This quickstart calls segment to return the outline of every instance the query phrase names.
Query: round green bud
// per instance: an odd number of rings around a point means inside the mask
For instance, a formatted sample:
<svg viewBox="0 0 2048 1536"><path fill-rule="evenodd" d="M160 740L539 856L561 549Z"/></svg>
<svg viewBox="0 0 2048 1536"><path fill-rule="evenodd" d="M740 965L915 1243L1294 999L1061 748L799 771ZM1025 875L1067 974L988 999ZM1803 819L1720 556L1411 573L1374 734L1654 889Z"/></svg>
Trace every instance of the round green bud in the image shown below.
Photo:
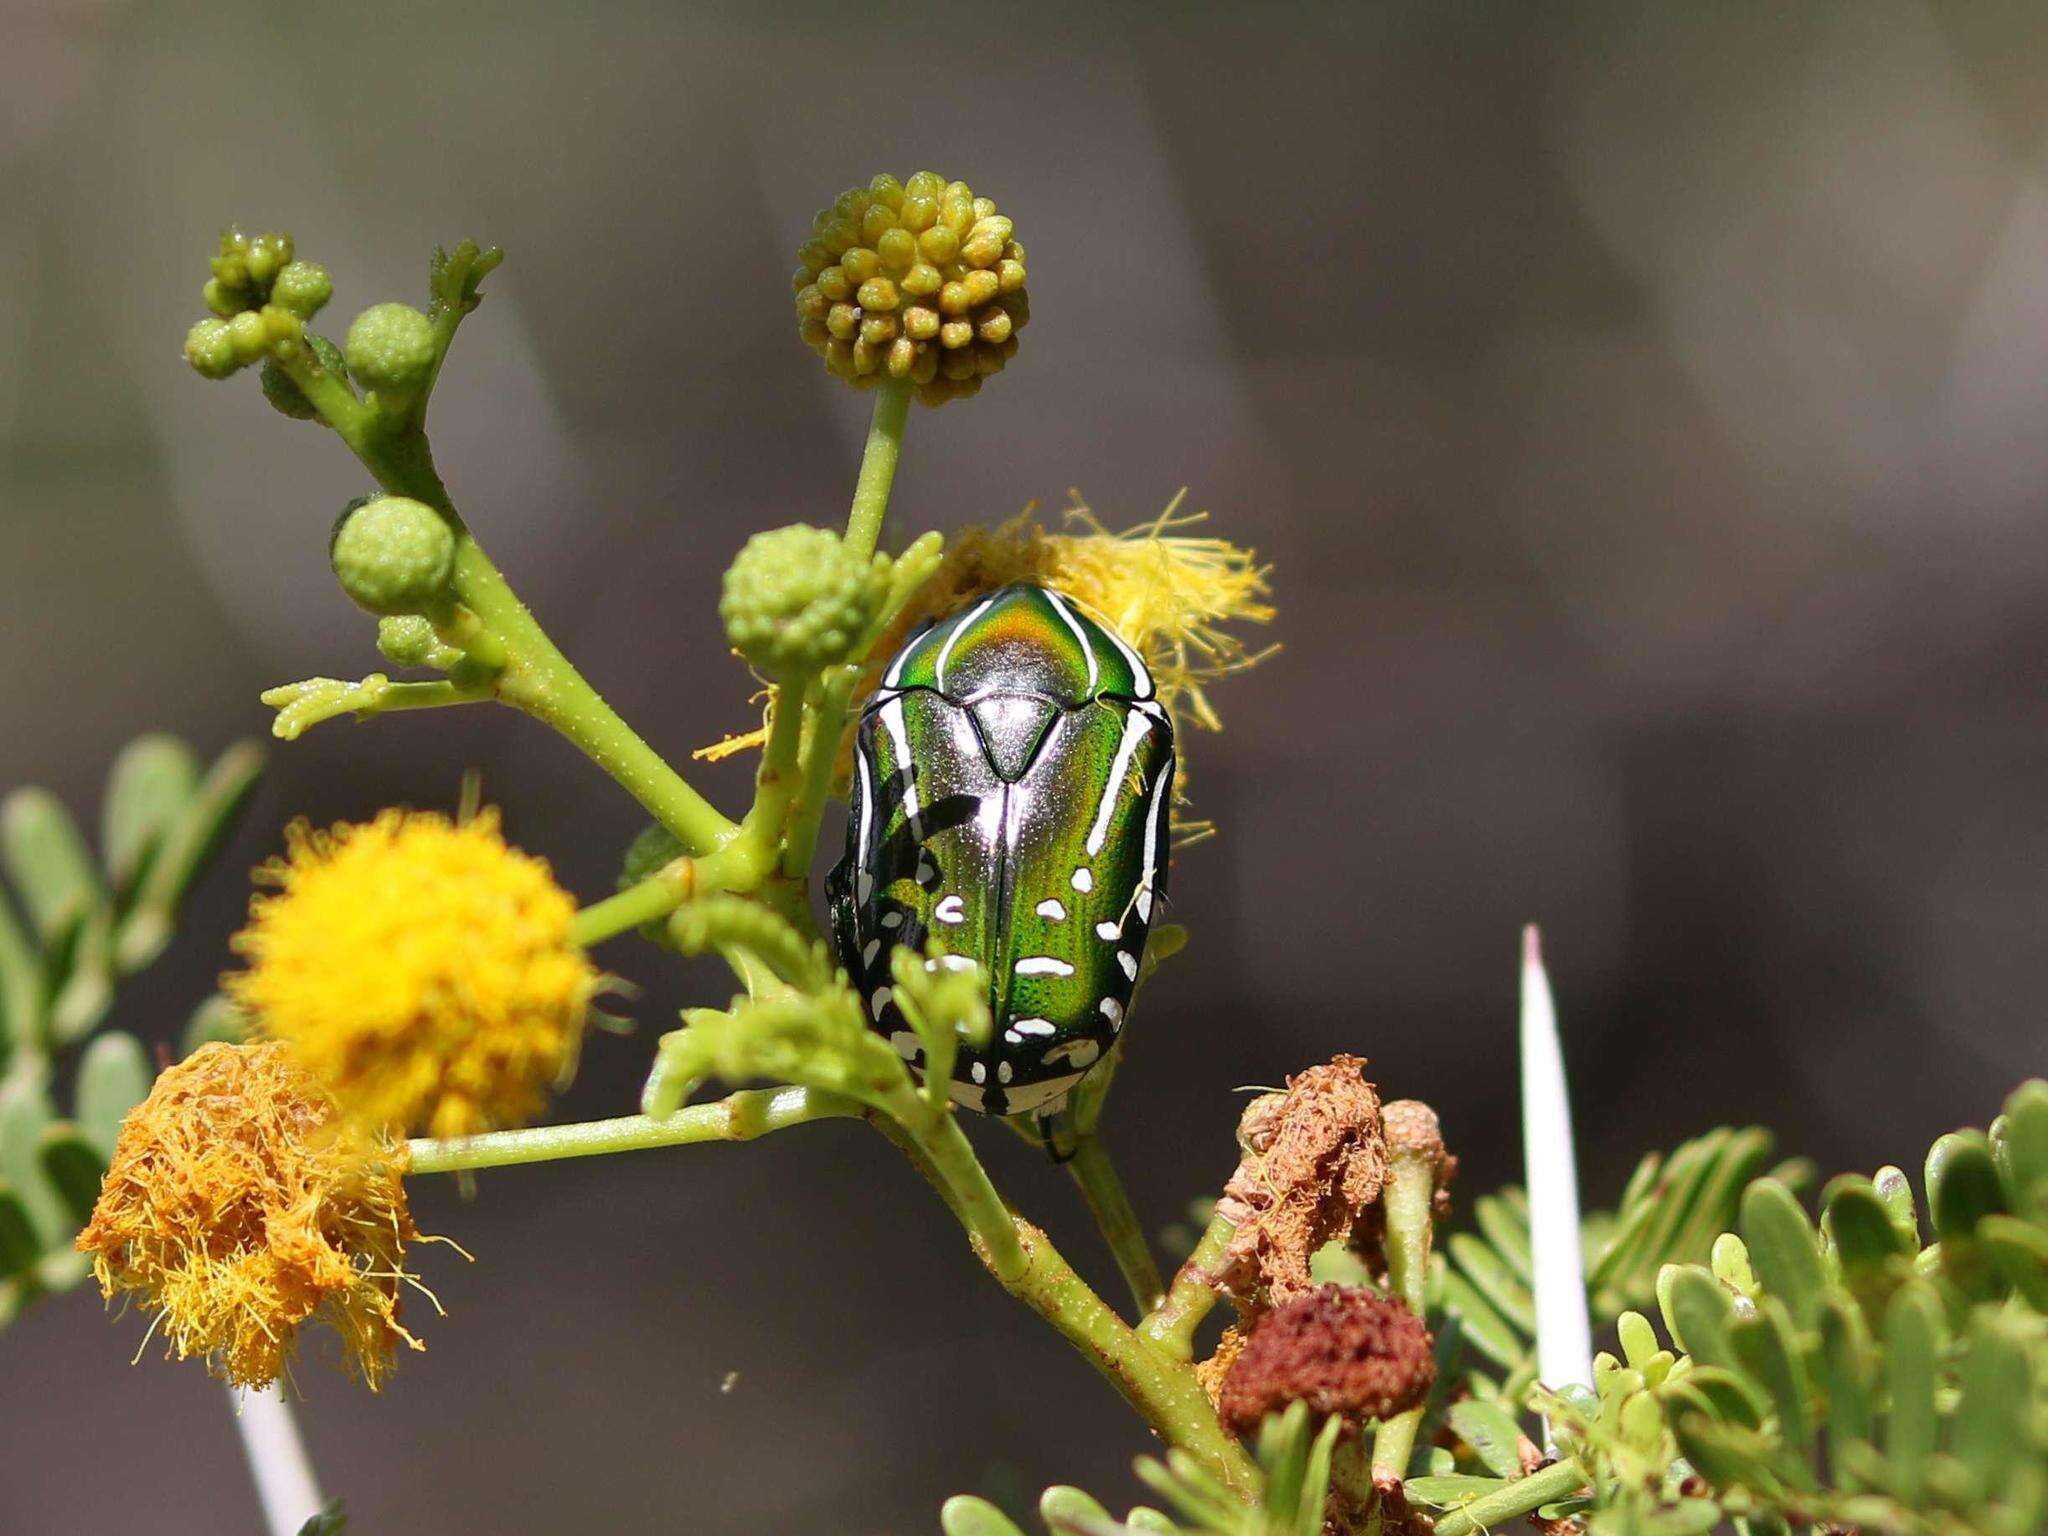
<svg viewBox="0 0 2048 1536"><path fill-rule="evenodd" d="M387 615L379 619L376 645L381 654L396 667L417 667L443 665L452 649L440 640L430 620L418 615Z"/></svg>
<svg viewBox="0 0 2048 1536"><path fill-rule="evenodd" d="M226 320L215 317L201 320L190 328L184 346L184 356L192 368L204 377L218 380L230 376L240 366Z"/></svg>
<svg viewBox="0 0 2048 1536"><path fill-rule="evenodd" d="M251 283L260 288L267 288L282 269L293 258L293 242L287 234L267 233L258 236L248 243L244 259Z"/></svg>
<svg viewBox="0 0 2048 1536"><path fill-rule="evenodd" d="M240 313L227 322L227 334L238 366L252 364L265 356L272 338L268 327L260 312L251 310Z"/></svg>
<svg viewBox="0 0 2048 1536"><path fill-rule="evenodd" d="M346 511L335 531L330 550L331 564L346 594L362 608L379 615L430 613L446 604L456 545L455 535L447 520L433 508L407 497L383 496Z"/></svg>
<svg viewBox="0 0 2048 1536"><path fill-rule="evenodd" d="M1025 255L1011 223L990 199L976 197L968 186L923 171L900 183L887 175L846 193L817 215L792 277L800 336L823 360L830 372L863 389L889 378L910 380L920 401L931 406L973 394L1016 353L1018 332L1028 319Z"/></svg>
<svg viewBox="0 0 2048 1536"><path fill-rule="evenodd" d="M364 389L400 395L410 394L424 385L436 361L436 342L433 324L423 312L403 303L378 304L360 313L350 325L343 348L349 372Z"/></svg>
<svg viewBox="0 0 2048 1536"><path fill-rule="evenodd" d="M293 419L302 420L316 419L319 413L286 371L273 359L266 359L260 373L261 388L265 399L281 413Z"/></svg>
<svg viewBox="0 0 2048 1536"><path fill-rule="evenodd" d="M224 284L217 278L209 278L202 290L202 300L210 312L224 319L228 318L250 307L251 297L245 289L231 288Z"/></svg>
<svg viewBox="0 0 2048 1536"><path fill-rule="evenodd" d="M331 298L333 290L332 280L326 269L319 264L295 259L283 267L272 284L270 301L304 320L311 319Z"/></svg>
<svg viewBox="0 0 2048 1536"><path fill-rule="evenodd" d="M719 611L731 646L762 674L774 680L812 673L847 659L878 612L888 591L888 560L881 554L865 559L848 548L837 533L803 524L754 534L725 575Z"/></svg>

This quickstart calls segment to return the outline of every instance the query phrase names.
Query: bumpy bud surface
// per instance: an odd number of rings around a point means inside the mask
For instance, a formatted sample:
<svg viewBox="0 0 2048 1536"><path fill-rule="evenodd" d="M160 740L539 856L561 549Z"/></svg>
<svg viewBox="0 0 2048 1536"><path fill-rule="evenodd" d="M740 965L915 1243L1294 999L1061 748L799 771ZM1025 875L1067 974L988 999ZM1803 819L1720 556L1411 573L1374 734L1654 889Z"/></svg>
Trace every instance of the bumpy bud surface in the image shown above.
<svg viewBox="0 0 2048 1536"><path fill-rule="evenodd" d="M371 500L347 513L335 532L331 552L332 566L344 590L360 606L378 615L429 613L445 604L455 551L455 536L446 519L428 505L407 498L388 496Z"/></svg>
<svg viewBox="0 0 2048 1536"><path fill-rule="evenodd" d="M332 298L333 288L331 277L325 268L317 263L295 260L284 266L277 276L271 288L271 301L303 320L310 319Z"/></svg>
<svg viewBox="0 0 2048 1536"><path fill-rule="evenodd" d="M1392 1417L1421 1401L1436 1377L1433 1342L1422 1321L1399 1302L1371 1290L1330 1285L1280 1306L1257 1321L1224 1377L1218 1407L1224 1418L1241 1436L1253 1432L1267 1414L1281 1411L1294 1401L1306 1401L1317 1418L1337 1413L1354 1422Z"/></svg>
<svg viewBox="0 0 2048 1536"><path fill-rule="evenodd" d="M218 380L232 375L240 366L226 320L214 316L197 322L189 331L184 346L184 355L188 363L203 377Z"/></svg>
<svg viewBox="0 0 2048 1536"><path fill-rule="evenodd" d="M793 277L800 334L834 374L864 389L888 378L913 380L918 399L929 406L972 394L1017 351L1016 333L1029 319L1024 249L1013 239L1013 225L989 198L977 198L966 184L925 171L901 183L886 174L846 193L817 215Z"/></svg>
<svg viewBox="0 0 2048 1536"><path fill-rule="evenodd" d="M349 372L364 389L400 395L409 394L424 385L436 361L436 343L433 324L423 312L403 303L384 303L367 308L352 321L343 348Z"/></svg>
<svg viewBox="0 0 2048 1536"><path fill-rule="evenodd" d="M774 679L811 672L846 659L877 613L888 590L888 560L881 555L866 559L849 550L837 533L803 524L754 534L725 575L719 610L731 645L764 675Z"/></svg>

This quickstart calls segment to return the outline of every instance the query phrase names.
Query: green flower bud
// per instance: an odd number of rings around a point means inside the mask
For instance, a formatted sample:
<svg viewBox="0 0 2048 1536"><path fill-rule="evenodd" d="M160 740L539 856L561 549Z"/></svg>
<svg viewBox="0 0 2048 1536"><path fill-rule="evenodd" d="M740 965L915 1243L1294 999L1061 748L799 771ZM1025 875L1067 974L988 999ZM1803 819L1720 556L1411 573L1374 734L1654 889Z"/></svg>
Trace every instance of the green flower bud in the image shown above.
<svg viewBox="0 0 2048 1536"><path fill-rule="evenodd" d="M271 288L271 301L303 320L309 320L330 300L333 290L332 278L324 267L315 263L295 259L281 269Z"/></svg>
<svg viewBox="0 0 2048 1536"><path fill-rule="evenodd" d="M280 272L293 259L294 243L289 235L278 233L265 233L248 242L244 259L251 284L258 289L267 290Z"/></svg>
<svg viewBox="0 0 2048 1536"><path fill-rule="evenodd" d="M184 346L184 357L197 373L209 379L223 379L234 373L240 366L230 334L228 321L215 317L201 320L190 328Z"/></svg>
<svg viewBox="0 0 2048 1536"><path fill-rule="evenodd" d="M412 393L424 385L436 362L437 346L433 324L423 312L403 303L384 303L364 310L350 325L343 348L349 372L364 389L402 396Z"/></svg>
<svg viewBox="0 0 2048 1536"><path fill-rule="evenodd" d="M929 406L973 394L1016 353L1018 332L1029 318L1024 249L1014 240L1014 226L988 198L976 198L966 185L923 171L901 183L886 175L848 192L818 214L792 279L800 335L834 374L864 389L886 378L910 379L918 399Z"/></svg>
<svg viewBox="0 0 2048 1536"><path fill-rule="evenodd" d="M237 365L244 366L255 363L267 353L271 338L270 331L259 311L244 311L226 323L227 334Z"/></svg>
<svg viewBox="0 0 2048 1536"><path fill-rule="evenodd" d="M725 576L719 611L732 647L765 676L775 680L810 673L847 659L876 615L887 595L889 561L880 554L866 560L846 547L839 534L804 524L758 533L748 541Z"/></svg>
<svg viewBox="0 0 2048 1536"><path fill-rule="evenodd" d="M464 653L440 640L431 621L420 615L389 615L379 619L376 645L381 654L395 666L449 668L461 660Z"/></svg>
<svg viewBox="0 0 2048 1536"><path fill-rule="evenodd" d="M362 608L379 615L431 613L446 606L456 544L453 529L441 514L425 504L403 497L383 496L346 510L334 533L330 551L331 564L346 594Z"/></svg>

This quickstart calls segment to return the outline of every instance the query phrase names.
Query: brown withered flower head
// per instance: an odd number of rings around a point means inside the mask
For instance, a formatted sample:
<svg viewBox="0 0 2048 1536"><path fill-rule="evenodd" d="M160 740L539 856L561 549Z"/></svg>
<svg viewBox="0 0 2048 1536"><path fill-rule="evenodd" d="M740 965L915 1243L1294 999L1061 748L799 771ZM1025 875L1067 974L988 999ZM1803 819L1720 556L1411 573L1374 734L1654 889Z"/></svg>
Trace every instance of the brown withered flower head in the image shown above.
<svg viewBox="0 0 2048 1536"><path fill-rule="evenodd" d="M1266 1415L1301 1400L1319 1417L1337 1413L1353 1424L1395 1416L1423 1400L1435 1378L1434 1342L1420 1318L1401 1303L1370 1289L1327 1285L1277 1307L1253 1324L1222 1384L1219 1408L1226 1422L1240 1435L1253 1432Z"/></svg>
<svg viewBox="0 0 2048 1536"><path fill-rule="evenodd" d="M1363 1074L1364 1058L1342 1055L1289 1079L1286 1092L1255 1099L1239 1121L1242 1161L1226 1186L1218 1211L1235 1223L1222 1281L1242 1311L1284 1303L1311 1292L1310 1259L1324 1244L1347 1242L1361 1214L1378 1200L1386 1169L1380 1098Z"/></svg>

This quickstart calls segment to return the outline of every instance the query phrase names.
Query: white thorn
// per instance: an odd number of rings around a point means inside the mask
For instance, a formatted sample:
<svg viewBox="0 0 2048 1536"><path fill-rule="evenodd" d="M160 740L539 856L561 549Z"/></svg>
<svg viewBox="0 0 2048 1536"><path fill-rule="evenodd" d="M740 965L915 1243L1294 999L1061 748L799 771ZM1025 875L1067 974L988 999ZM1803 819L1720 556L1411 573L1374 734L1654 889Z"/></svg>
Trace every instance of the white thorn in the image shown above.
<svg viewBox="0 0 2048 1536"><path fill-rule="evenodd" d="M323 1506L315 1474L281 1384L258 1389L229 1388L236 1421L270 1536L294 1536Z"/></svg>
<svg viewBox="0 0 2048 1536"><path fill-rule="evenodd" d="M1554 1002L1542 956L1539 930L1532 924L1524 929L1521 981L1520 1044L1525 1166L1530 1222L1540 1382L1553 1390L1572 1384L1593 1386L1591 1335L1587 1311L1572 1123Z"/></svg>

